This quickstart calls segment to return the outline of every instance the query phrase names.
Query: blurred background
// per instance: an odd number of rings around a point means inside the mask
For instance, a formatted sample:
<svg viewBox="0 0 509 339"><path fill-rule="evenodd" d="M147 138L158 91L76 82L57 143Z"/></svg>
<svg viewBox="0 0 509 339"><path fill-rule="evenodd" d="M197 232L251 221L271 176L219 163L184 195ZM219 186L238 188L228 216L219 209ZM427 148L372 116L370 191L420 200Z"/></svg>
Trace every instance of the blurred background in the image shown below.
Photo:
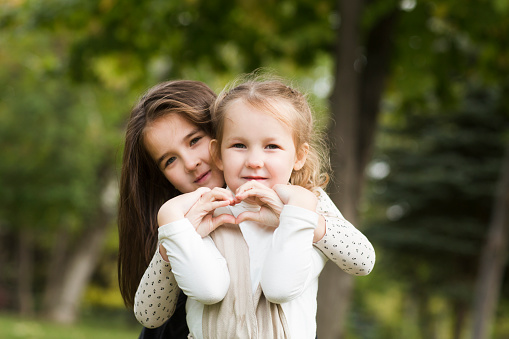
<svg viewBox="0 0 509 339"><path fill-rule="evenodd" d="M137 338L141 328L123 304L118 289L116 260L118 243L116 223L119 171L126 123L130 109L145 90L163 80L184 78L204 81L217 92L236 76L263 66L288 79L307 92L332 148L333 179L328 190L342 213L372 241L378 258L370 276L351 278L329 263L320 278L318 322L318 338L375 339L411 338L416 339L509 338L509 283L506 279L509 199L509 0L336 0L142 0L0 0L0 338Z"/></svg>

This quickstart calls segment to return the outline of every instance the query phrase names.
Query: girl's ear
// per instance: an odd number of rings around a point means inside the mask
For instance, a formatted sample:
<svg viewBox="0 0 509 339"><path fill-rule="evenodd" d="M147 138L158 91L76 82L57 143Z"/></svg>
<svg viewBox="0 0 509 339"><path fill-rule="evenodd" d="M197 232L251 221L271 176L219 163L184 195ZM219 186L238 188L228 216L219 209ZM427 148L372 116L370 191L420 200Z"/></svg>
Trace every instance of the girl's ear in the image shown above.
<svg viewBox="0 0 509 339"><path fill-rule="evenodd" d="M220 154L220 147L217 140L216 139L212 139L209 144L209 152L211 156L212 161L214 162L216 166L219 170L224 171L223 166L222 160Z"/></svg>
<svg viewBox="0 0 509 339"><path fill-rule="evenodd" d="M293 169L296 171L300 170L304 165L306 161L309 150L309 144L307 143L303 143L296 153L296 160Z"/></svg>

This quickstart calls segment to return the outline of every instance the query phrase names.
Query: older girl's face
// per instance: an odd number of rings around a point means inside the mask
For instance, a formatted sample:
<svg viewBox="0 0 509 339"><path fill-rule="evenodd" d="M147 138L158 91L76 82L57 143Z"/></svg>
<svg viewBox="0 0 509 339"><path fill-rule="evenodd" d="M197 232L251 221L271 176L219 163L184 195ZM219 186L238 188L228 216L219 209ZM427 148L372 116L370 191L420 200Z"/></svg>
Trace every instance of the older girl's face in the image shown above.
<svg viewBox="0 0 509 339"><path fill-rule="evenodd" d="M209 150L209 145L211 138L200 128L187 120L178 114L170 114L153 122L146 127L144 131L144 143L147 150L150 155L156 162L158 167L174 187L182 193L187 193L195 190L200 187L206 187L211 188L224 186L224 179L222 171L217 168L211 158Z"/></svg>

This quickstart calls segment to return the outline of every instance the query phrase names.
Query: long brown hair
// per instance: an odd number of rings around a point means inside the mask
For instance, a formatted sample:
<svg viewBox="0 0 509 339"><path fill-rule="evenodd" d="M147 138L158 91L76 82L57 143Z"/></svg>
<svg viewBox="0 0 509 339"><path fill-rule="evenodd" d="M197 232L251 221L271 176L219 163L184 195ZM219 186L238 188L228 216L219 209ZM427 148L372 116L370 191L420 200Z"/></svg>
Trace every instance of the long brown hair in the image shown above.
<svg viewBox="0 0 509 339"><path fill-rule="evenodd" d="M287 85L280 79L274 76L263 78L254 73L242 76L220 93L211 108L215 137L219 145L221 145L225 117L230 105L237 100L241 100L255 108L260 109L288 126L293 132L293 138L297 150L305 143L309 143L309 149L305 164L301 169L291 172L290 184L301 186L310 190L320 187L325 188L329 180L328 170L329 170L328 150L314 127L313 113L305 95L296 89ZM220 146L215 148L216 153L213 157L219 157Z"/></svg>
<svg viewBox="0 0 509 339"><path fill-rule="evenodd" d="M133 108L129 118L126 131L120 182L120 196L118 218L119 246L118 263L118 275L120 291L126 306L133 307L135 294L141 278L157 248L157 214L160 207L164 202L180 194L175 188L164 176L146 150L143 139L145 127L149 124L169 114L180 114L191 122L204 130L207 134L212 135L209 107L215 99L216 95L208 86L198 81L180 80L161 83L149 89Z"/></svg>

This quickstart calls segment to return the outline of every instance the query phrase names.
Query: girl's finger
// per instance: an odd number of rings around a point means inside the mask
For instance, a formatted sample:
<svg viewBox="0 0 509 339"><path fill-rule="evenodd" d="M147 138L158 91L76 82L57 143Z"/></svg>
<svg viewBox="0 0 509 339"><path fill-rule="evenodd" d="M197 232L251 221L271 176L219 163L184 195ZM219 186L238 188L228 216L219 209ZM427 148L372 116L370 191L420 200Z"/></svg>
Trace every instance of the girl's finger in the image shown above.
<svg viewBox="0 0 509 339"><path fill-rule="evenodd" d="M202 200L214 201L219 200L226 200L231 202L235 200L234 199L232 192L228 190L223 189L219 189L214 189L206 193L202 196Z"/></svg>
<svg viewBox="0 0 509 339"><path fill-rule="evenodd" d="M212 202L220 201L222 202L226 202L226 206L231 204L234 200L233 195L226 194L221 192L215 192L211 191L206 193L197 201L196 205L201 207L199 208L204 208L203 206L206 206ZM211 209L208 207L204 207L208 209Z"/></svg>
<svg viewBox="0 0 509 339"><path fill-rule="evenodd" d="M210 215L203 219L196 229L197 233L202 237L204 237L208 235L218 227L226 223L235 223L235 216L227 214L222 214L218 216L213 218Z"/></svg>
<svg viewBox="0 0 509 339"><path fill-rule="evenodd" d="M236 197L241 201L248 199L256 198L258 202L257 203L261 202L261 205L267 205L272 209L281 213L284 204L279 197L273 190L269 189L267 190L263 189L261 190L257 189L254 189L247 191Z"/></svg>
<svg viewBox="0 0 509 339"><path fill-rule="evenodd" d="M260 214L256 212L249 211L245 211L238 215L234 222L234 223L239 224L244 221L254 221L259 222L260 220Z"/></svg>
<svg viewBox="0 0 509 339"><path fill-rule="evenodd" d="M226 200L219 200L217 201L209 202L201 206L201 210L207 213L209 213L213 211L218 208L228 206L230 205L230 201Z"/></svg>
<svg viewBox="0 0 509 339"><path fill-rule="evenodd" d="M236 220L234 216L229 214L222 214L220 215L212 218L212 220L213 230L222 225L228 223L235 224L236 222Z"/></svg>
<svg viewBox="0 0 509 339"><path fill-rule="evenodd" d="M242 192L236 195L237 198L243 200L248 197L257 197L263 199L261 198L277 197L277 195L273 190L269 189L252 188L252 189L245 191Z"/></svg>
<svg viewBox="0 0 509 339"><path fill-rule="evenodd" d="M244 221L251 221L258 222L265 225L265 226L278 227L279 223L279 216L272 211L266 208L262 208L259 212L246 211L238 215L236 219L236 224L240 223Z"/></svg>
<svg viewBox="0 0 509 339"><path fill-rule="evenodd" d="M241 185L238 189L237 187L236 193L241 193L241 192L256 188L265 189L270 189L268 190L272 189L255 180L251 180Z"/></svg>
<svg viewBox="0 0 509 339"><path fill-rule="evenodd" d="M168 202L173 203L172 201L178 202L185 214L186 213L202 198L200 197L207 193L206 192L210 191L210 189L206 187L201 187L196 190L195 191L184 194L170 200L171 201Z"/></svg>

